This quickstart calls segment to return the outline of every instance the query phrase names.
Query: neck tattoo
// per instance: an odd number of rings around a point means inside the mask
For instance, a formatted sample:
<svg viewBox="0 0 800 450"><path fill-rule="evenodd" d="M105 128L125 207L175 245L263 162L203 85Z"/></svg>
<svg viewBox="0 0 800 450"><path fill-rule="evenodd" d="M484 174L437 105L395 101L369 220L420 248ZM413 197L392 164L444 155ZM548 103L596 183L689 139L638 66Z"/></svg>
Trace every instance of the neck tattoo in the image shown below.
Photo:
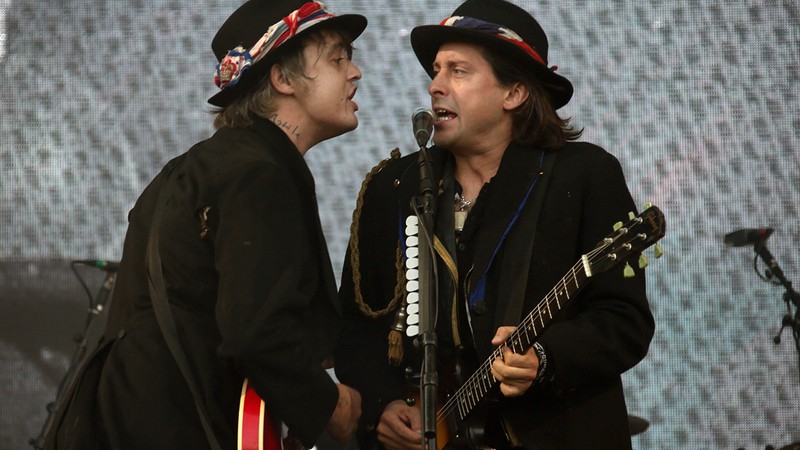
<svg viewBox="0 0 800 450"><path fill-rule="evenodd" d="M299 128L299 125L289 123L288 121L283 121L279 118L277 114L273 114L268 118L279 127L285 130L285 131L289 136L293 136L295 139L299 139L300 135L298 128Z"/></svg>

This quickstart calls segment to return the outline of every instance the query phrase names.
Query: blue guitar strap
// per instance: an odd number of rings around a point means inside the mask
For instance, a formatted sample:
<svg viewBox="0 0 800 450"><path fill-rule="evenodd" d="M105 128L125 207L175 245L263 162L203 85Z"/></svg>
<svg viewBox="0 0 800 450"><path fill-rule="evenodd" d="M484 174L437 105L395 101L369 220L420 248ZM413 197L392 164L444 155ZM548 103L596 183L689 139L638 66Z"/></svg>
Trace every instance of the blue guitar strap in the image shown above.
<svg viewBox="0 0 800 450"><path fill-rule="evenodd" d="M517 325L521 319L536 231L549 179L553 169L558 152L554 151L544 152L539 178L531 194L530 203L521 215L521 224L531 224L519 234L520 240L514 245L507 245L502 258L503 271L500 275L498 293L498 299L507 299L505 312L498 309L496 319L501 319L501 325Z"/></svg>

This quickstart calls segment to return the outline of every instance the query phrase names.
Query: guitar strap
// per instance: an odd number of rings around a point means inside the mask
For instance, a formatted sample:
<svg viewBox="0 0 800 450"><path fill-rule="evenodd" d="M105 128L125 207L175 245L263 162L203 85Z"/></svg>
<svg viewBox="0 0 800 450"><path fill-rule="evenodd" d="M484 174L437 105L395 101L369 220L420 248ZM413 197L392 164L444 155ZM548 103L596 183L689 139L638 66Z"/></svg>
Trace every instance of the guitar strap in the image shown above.
<svg viewBox="0 0 800 450"><path fill-rule="evenodd" d="M498 299L508 298L505 312L498 310L496 319L502 318L501 325L513 325L518 324L521 318L527 284L535 234L549 180L558 152L554 151L545 152L540 170L540 176L531 198L529 206L520 218L520 225L529 224L526 229L520 228L520 241L515 245L507 245L501 262L502 266L498 291ZM499 421L509 445L513 449L524 448L523 444L509 421L501 415Z"/></svg>
<svg viewBox="0 0 800 450"><path fill-rule="evenodd" d="M506 245L502 262L497 299L508 299L505 311L498 309L496 319L501 319L500 325L517 325L521 318L527 284L535 234L549 180L558 152L554 151L546 151L540 169L541 174L530 200L530 206L522 213L520 225L528 224L528 228L520 229L517 245Z"/></svg>
<svg viewBox="0 0 800 450"><path fill-rule="evenodd" d="M148 287L157 321L167 344L190 389L205 433L212 450L222 450L214 434L205 405L200 396L196 381L189 367L187 357L179 341L177 330L170 308L164 281L161 261L158 248L161 213L166 203L167 193L172 172L170 171L165 177L160 189L152 220L146 254L147 264Z"/></svg>

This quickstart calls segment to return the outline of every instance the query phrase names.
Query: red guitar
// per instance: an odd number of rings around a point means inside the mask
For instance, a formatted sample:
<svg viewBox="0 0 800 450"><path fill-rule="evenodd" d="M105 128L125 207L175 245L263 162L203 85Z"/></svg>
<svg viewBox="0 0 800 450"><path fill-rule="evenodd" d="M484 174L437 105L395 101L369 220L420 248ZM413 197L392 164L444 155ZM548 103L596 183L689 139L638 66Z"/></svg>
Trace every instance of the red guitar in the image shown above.
<svg viewBox="0 0 800 450"><path fill-rule="evenodd" d="M272 419L265 407L264 402L253 389L246 378L243 383L239 407L237 450L281 450L281 430Z"/></svg>

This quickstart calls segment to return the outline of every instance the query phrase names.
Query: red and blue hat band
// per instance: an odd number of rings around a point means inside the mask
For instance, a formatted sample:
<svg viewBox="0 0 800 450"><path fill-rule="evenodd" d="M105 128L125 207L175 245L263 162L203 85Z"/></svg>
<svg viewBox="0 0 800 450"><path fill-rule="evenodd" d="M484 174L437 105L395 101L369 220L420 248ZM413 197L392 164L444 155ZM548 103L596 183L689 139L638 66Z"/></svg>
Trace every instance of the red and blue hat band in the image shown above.
<svg viewBox="0 0 800 450"><path fill-rule="evenodd" d="M453 16L443 20L439 25L471 30L487 34L503 40L516 46L532 57L533 59L546 66L546 63L542 57L514 31L510 29L497 24L470 17L460 16Z"/></svg>
<svg viewBox="0 0 800 450"><path fill-rule="evenodd" d="M234 48L217 64L215 72L215 83L221 90L237 84L244 73L254 64L261 60L271 51L276 49L298 33L321 21L334 17L336 16L327 10L322 2L315 1L305 3L301 7L268 28L267 32L248 50L241 46Z"/></svg>

